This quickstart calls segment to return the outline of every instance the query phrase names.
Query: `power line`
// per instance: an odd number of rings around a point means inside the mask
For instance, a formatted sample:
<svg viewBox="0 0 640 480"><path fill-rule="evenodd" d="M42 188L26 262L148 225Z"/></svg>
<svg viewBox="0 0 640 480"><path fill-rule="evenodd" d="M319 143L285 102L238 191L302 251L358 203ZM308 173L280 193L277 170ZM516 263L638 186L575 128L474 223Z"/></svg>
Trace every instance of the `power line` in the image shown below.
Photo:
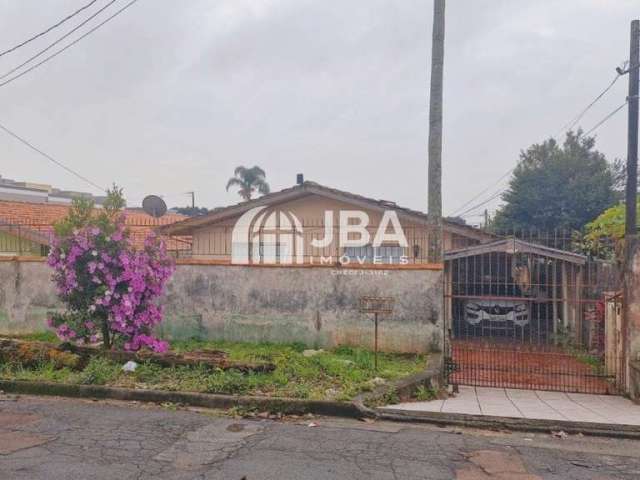
<svg viewBox="0 0 640 480"><path fill-rule="evenodd" d="M56 45L71 35L113 4L117 0L112 0L103 7L76 26L50 44L46 47L35 54L19 65L6 72L0 76L0 79L3 79L20 69L32 61L48 51Z"/></svg>
<svg viewBox="0 0 640 480"><path fill-rule="evenodd" d="M626 71L621 68L616 69L617 74L611 82L607 85L605 89L594 98L580 113L561 128L554 136L555 138L561 133L574 127L595 104L608 92L622 75L626 73L632 68L640 67L640 65L635 65L626 70ZM517 166L517 165L504 174L494 183L480 192L470 200L454 211L455 212L450 215L455 216L456 214L460 215L458 212L483 195L494 186L499 184L502 180L513 172ZM618 107L618 108L585 134L586 135L591 133L600 126L621 109L625 106ZM473 210L478 207L472 207ZM504 189L500 192L501 194Z"/></svg>
<svg viewBox="0 0 640 480"><path fill-rule="evenodd" d="M577 124L592 107L608 92L622 75L621 73L617 73L614 78L600 94L596 96L594 100L590 103L571 121L561 128L554 136L557 137L561 133L565 131L570 130Z"/></svg>
<svg viewBox="0 0 640 480"><path fill-rule="evenodd" d="M4 86L10 83L28 73L57 56L83 39L117 16L139 0L131 0L131 1L118 10L112 15L82 35L72 42L61 49L55 52L38 63L25 70L17 75L6 80L0 84L0 87Z"/></svg>
<svg viewBox="0 0 640 480"><path fill-rule="evenodd" d="M590 134L596 130L603 124L607 121L617 113L628 104L628 100L627 100L613 111L606 116L593 127L590 130L585 133L585 136Z"/></svg>
<svg viewBox="0 0 640 480"><path fill-rule="evenodd" d="M605 123L627 105L628 101L626 101L610 113L601 120L593 127L584 134L586 137L592 133ZM481 203L474 206L457 215L458 216L463 216L469 212L472 212L488 203L496 198L504 192L507 188L503 188ZM467 205L490 189L490 186L464 205ZM509 174L514 171L517 165L499 179L495 184L496 185L505 177ZM451 215L456 217L456 213Z"/></svg>
<svg viewBox="0 0 640 480"><path fill-rule="evenodd" d="M12 47L4 51L0 52L0 57L12 52L22 47L55 29L94 4L98 0L92 0L87 4L81 7L58 22L45 30Z"/></svg>
<svg viewBox="0 0 640 480"><path fill-rule="evenodd" d="M463 216L478 209L479 208L487 204L493 200L497 198L505 191L506 191L506 188L503 188L495 193L490 197L482 202L472 207L471 207L458 215L459 216Z"/></svg>
<svg viewBox="0 0 640 480"><path fill-rule="evenodd" d="M487 187L479 193L464 204L459 207L452 212L449 216L454 216L468 205L480 197L485 193L495 186L499 184L500 182L514 171L516 167L512 167L495 182Z"/></svg>
<svg viewBox="0 0 640 480"><path fill-rule="evenodd" d="M88 184L101 191L106 192L105 188L101 187L86 177L73 170L57 160L53 157L32 144L27 140L12 131L5 126L0 123L0 129L26 146L65 170Z"/></svg>

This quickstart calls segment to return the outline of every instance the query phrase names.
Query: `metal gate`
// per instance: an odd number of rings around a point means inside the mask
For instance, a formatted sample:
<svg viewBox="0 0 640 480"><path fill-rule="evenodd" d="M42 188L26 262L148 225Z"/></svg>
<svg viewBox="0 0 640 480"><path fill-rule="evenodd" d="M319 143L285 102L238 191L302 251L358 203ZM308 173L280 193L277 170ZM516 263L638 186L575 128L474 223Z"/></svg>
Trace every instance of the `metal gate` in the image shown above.
<svg viewBox="0 0 640 480"><path fill-rule="evenodd" d="M605 315L612 307L605 307L606 291L616 289L618 277L612 264L591 259L578 254L512 238L449 252L445 255L446 267L445 310L450 336L448 371L450 383L468 385L606 394L619 392L622 388L624 364L620 349L607 347L620 343L611 337L613 329L605 326Z"/></svg>
<svg viewBox="0 0 640 480"><path fill-rule="evenodd" d="M451 346L451 357L449 383L454 384L507 388L545 390L569 392L603 394L613 394L620 393L622 389L622 377L615 374L624 368L624 363L621 357L614 357L607 360L599 355L593 355L578 350L570 351L561 349L543 348L532 345L484 344L454 340ZM612 371L607 367L611 364L617 364L616 370Z"/></svg>

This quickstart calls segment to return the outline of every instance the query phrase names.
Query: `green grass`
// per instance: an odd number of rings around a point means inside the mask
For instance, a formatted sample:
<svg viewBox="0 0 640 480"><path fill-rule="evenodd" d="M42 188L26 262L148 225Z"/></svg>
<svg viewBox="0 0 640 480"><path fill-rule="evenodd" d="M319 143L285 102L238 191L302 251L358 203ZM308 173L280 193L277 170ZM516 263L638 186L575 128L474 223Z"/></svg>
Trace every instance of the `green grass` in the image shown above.
<svg viewBox="0 0 640 480"><path fill-rule="evenodd" d="M37 341L53 343L59 343L59 339L53 331L43 331L39 332L25 334L17 334L11 335L12 338L16 338L24 340Z"/></svg>
<svg viewBox="0 0 640 480"><path fill-rule="evenodd" d="M437 396L437 391L427 386L422 385L418 386L414 394L415 399L418 401L429 401L434 400Z"/></svg>
<svg viewBox="0 0 640 480"><path fill-rule="evenodd" d="M604 369L604 365L603 360L594 355L582 352L574 354L575 358L579 361L591 367L594 372L599 372Z"/></svg>
<svg viewBox="0 0 640 480"><path fill-rule="evenodd" d="M183 352L200 349L217 349L226 351L232 361L273 362L277 369L268 373L244 373L234 370L213 370L202 367L185 367L163 368L150 362L141 363L133 374L122 372L121 365L102 358L93 358L82 372L75 372L68 369L55 370L51 364L43 364L35 368L27 369L19 365L0 365L0 378L117 386L136 388L215 393L240 394L318 399L349 400L359 393L373 389L375 385L374 378L379 377L391 381L423 370L426 365L426 356L379 353L379 369L375 372L373 352L360 348L340 347L308 357L303 356L304 344L257 344L234 342L196 341L181 341L172 343L172 351Z"/></svg>

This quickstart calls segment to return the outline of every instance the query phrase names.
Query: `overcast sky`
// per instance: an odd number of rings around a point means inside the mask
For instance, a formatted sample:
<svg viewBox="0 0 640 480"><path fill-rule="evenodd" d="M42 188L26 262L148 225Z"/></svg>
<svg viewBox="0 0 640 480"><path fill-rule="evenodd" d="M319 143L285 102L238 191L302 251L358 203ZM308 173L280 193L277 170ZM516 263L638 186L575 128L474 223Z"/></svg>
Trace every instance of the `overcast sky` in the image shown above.
<svg viewBox="0 0 640 480"><path fill-rule="evenodd" d="M120 184L133 204L149 193L164 195L170 207L190 201L183 192L195 190L197 204L212 207L238 202L237 193L225 191L226 182L236 165L263 166L273 191L293 185L298 172L319 183L426 211L428 108L432 0L140 0L121 15L50 62L0 89L0 122L99 185ZM638 0L449 0L447 7L445 61L443 179L444 213L451 213L514 166L520 150L555 133L612 80L615 67L628 57L630 20L640 17ZM53 24L89 0L0 0L0 50L6 49ZM0 176L49 184L62 188L98 192L0 131ZM625 156L626 123L624 110L597 131L597 146L611 159ZM586 130L624 101L628 84L625 76L581 122ZM0 73L9 70L76 24L73 20L32 44L0 58ZM114 11L126 0L118 0L108 11ZM98 0L92 12L108 2Z"/></svg>

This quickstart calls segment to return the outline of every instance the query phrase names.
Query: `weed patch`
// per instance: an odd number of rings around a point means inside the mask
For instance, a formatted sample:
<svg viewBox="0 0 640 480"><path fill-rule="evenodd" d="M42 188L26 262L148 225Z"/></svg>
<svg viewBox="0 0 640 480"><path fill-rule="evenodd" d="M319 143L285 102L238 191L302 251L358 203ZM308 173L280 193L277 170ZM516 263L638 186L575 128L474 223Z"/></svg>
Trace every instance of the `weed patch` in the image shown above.
<svg viewBox="0 0 640 480"><path fill-rule="evenodd" d="M106 385L133 388L277 397L290 397L304 399L350 400L361 392L369 391L382 382L389 382L422 371L426 365L426 357L422 355L401 355L379 353L379 370L374 370L374 354L366 349L351 347L341 347L307 356L302 354L306 347L302 344L282 344L230 342L188 340L171 343L172 350L181 353L196 350L216 349L226 351L231 361L254 362L272 362L276 367L274 371L245 373L235 370L210 369L198 366L162 367L151 362L141 362L133 373L122 372L122 365L102 357L93 357L83 370L75 372L67 368L58 368L45 362L29 369L20 365L0 365L0 378L7 379L48 381L76 384ZM387 398L389 404L393 398Z"/></svg>

